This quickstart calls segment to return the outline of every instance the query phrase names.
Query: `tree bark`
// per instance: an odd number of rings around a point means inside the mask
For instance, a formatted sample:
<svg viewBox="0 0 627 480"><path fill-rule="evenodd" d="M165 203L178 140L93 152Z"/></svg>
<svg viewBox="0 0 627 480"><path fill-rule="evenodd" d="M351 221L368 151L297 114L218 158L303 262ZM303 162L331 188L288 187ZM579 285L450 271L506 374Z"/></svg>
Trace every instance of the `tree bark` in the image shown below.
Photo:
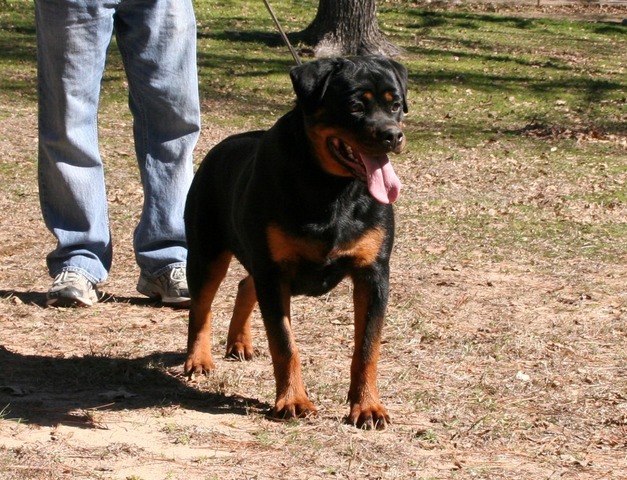
<svg viewBox="0 0 627 480"><path fill-rule="evenodd" d="M320 0L316 16L310 25L298 35L307 44L313 46L315 57L326 57L348 55L381 54L392 56L400 54L403 50L391 43L380 30L376 16L376 0Z"/></svg>

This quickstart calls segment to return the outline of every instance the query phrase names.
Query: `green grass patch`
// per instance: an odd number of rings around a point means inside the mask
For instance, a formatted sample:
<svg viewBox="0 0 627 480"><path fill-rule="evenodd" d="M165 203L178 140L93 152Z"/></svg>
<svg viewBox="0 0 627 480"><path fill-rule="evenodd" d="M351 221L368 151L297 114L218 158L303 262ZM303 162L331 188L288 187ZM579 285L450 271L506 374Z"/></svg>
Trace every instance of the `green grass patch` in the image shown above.
<svg viewBox="0 0 627 480"><path fill-rule="evenodd" d="M395 158L407 187L401 202L400 216L421 226L417 229L407 228L399 221L399 241L410 241L417 236L450 245L449 254L467 256L478 248L497 259L505 258L512 249L528 256L598 256L609 259L620 257L617 246L625 236L624 222L619 221L626 205L627 99L627 43L626 28L618 23L538 18L455 9L421 8L409 2L396 1L379 4L379 26L406 52L402 58L410 73L410 113L407 119L408 153ZM294 97L288 75L293 62L262 2L197 0L199 87L203 103L203 123L230 131L269 127L279 115L291 108ZM27 0L5 0L0 18L0 102L0 118L11 119L16 111L36 113L36 49L33 4ZM117 137L109 138L111 133L130 126L124 70L113 38L102 88L101 126L103 147L117 153ZM293 35L306 27L316 14L317 1L274 1L274 9L287 32ZM9 184L19 165L0 162L0 176ZM131 147L124 149L124 163L133 164ZM587 215L590 204L597 213ZM125 131L124 144L131 138Z"/></svg>

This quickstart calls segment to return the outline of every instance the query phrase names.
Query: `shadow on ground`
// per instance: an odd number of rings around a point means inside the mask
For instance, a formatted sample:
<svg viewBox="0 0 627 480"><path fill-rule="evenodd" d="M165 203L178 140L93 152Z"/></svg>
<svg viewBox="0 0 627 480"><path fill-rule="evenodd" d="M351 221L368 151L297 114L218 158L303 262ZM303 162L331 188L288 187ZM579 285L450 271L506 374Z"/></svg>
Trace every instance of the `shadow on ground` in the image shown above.
<svg viewBox="0 0 627 480"><path fill-rule="evenodd" d="M105 292L100 292L101 296L100 303L112 303L127 304L135 306L143 306L160 307L178 309L175 307L164 307L160 302L153 299L142 296L135 297L115 295ZM0 290L0 298L5 299L10 299L14 298L24 304L31 305L35 305L43 308L47 308L45 292L6 290Z"/></svg>
<svg viewBox="0 0 627 480"><path fill-rule="evenodd" d="M139 358L118 358L98 356L90 356L66 358L35 355L20 355L0 345L0 418L45 426L63 424L77 427L94 428L90 412L175 406L215 414L248 414L252 411L267 413L271 406L251 398L235 395L200 391L187 383L184 377L175 371L184 361L184 353L158 352Z"/></svg>

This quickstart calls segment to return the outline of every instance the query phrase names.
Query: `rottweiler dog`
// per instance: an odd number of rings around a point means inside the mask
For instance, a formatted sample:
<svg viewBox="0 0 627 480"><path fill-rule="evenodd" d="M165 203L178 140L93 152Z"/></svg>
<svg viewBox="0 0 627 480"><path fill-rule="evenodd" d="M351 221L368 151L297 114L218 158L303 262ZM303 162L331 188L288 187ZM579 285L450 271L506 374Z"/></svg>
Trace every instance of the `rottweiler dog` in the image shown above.
<svg viewBox="0 0 627 480"><path fill-rule="evenodd" d="M276 402L271 415L280 418L302 417L316 412L303 383L298 349L292 332L290 310L291 295L319 296L328 292L347 276L353 284L355 342L348 396L350 411L346 421L359 427L383 429L389 422L389 415L381 403L376 384L378 359L389 288L389 263L394 237L394 216L392 204L397 198L401 185L387 154L401 152L404 146L403 117L407 110L407 70L402 64L382 56L314 60L290 70L297 105L266 131L253 131L229 137L212 148L199 167L188 195L185 216L188 251L187 275L191 298L186 375L206 373L215 369L211 351L212 301L234 254L249 274L240 282L227 338L226 356L249 360L253 355L250 325L252 311L258 302L267 335L276 383Z"/></svg>

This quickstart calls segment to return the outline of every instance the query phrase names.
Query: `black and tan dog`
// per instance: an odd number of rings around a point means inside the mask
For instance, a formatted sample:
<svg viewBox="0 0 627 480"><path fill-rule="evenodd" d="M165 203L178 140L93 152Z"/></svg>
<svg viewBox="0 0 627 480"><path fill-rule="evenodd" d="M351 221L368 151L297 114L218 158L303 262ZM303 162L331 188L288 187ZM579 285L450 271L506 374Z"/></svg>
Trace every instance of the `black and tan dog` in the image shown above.
<svg viewBox="0 0 627 480"><path fill-rule="evenodd" d="M401 127L406 108L407 71L402 65L384 57L370 56L345 59L320 59L292 69L290 73L298 104L267 131L256 131L228 137L209 152L197 172L188 196L185 217L189 249L187 272L191 298L186 374L190 375L214 370L211 348L211 311L215 294L226 273L233 254L250 274L240 282L227 340L227 355L249 360L253 355L250 327L251 314L258 301L267 334L276 383L276 403L272 415L282 418L299 417L316 412L307 396L301 374L299 355L291 328L290 297L296 295L322 295L334 288L345 276L353 279L355 346L351 367L349 423L366 428L384 428L390 418L380 401L376 385L377 365L389 287L389 262L394 232L393 203L401 186L387 155L400 152L406 142Z"/></svg>

